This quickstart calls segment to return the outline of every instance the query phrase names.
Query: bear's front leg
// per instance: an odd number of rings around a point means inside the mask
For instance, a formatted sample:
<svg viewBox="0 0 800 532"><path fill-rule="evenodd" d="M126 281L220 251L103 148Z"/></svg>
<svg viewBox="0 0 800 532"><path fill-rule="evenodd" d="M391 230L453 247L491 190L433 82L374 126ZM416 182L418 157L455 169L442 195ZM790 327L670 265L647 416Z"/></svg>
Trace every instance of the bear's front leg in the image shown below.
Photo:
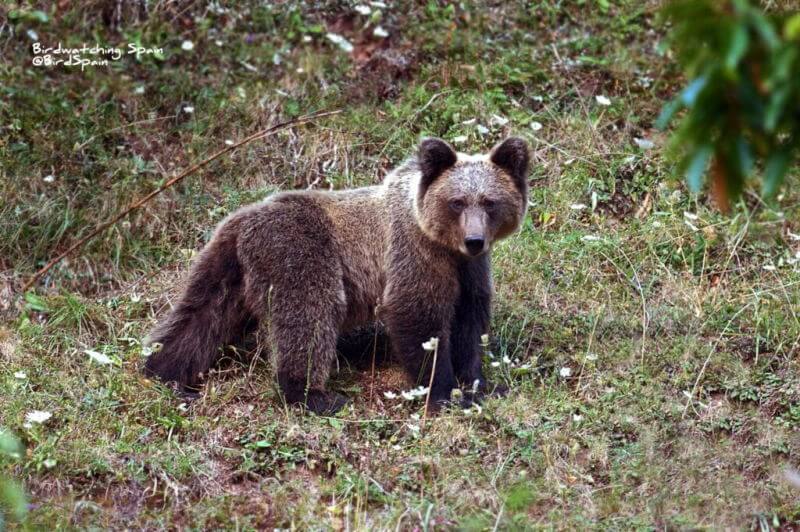
<svg viewBox="0 0 800 532"><path fill-rule="evenodd" d="M405 260L401 268L390 272L381 311L382 317L388 329L395 357L402 362L411 378L417 385L428 386L431 382L431 371L433 371L433 379L430 392L430 402L436 409L449 400L452 390L458 387L451 358L450 327L452 322L455 299L459 296L455 272L445 271L441 264L436 268L425 268L421 261L418 269L412 261ZM438 338L438 344L434 352L426 350L422 345L432 338Z"/></svg>
<svg viewBox="0 0 800 532"><path fill-rule="evenodd" d="M482 373L482 359L481 336L489 333L491 316L492 283L489 254L485 254L476 258L465 260L458 266L459 294L455 307L451 330L451 340L452 360L455 376L466 393L466 399L480 401L485 394L505 395L507 387L487 383Z"/></svg>

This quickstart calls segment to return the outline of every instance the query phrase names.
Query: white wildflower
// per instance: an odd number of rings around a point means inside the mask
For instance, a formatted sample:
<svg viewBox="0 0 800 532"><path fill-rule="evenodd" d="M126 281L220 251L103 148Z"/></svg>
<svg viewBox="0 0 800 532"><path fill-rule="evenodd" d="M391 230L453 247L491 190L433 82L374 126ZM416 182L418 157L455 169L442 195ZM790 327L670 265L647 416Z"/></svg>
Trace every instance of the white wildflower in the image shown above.
<svg viewBox="0 0 800 532"><path fill-rule="evenodd" d="M137 95L141 95L145 93L145 89L146 90L144 85L140 85L135 88L133 92Z"/></svg>
<svg viewBox="0 0 800 532"><path fill-rule="evenodd" d="M26 372L22 371L18 371L14 373L14 376L16 379L23 380L27 379L27 375Z"/></svg>
<svg viewBox="0 0 800 532"><path fill-rule="evenodd" d="M581 203L576 203L571 205L570 204L570 209L575 210L583 210L587 208L587 207L585 204Z"/></svg>
<svg viewBox="0 0 800 532"><path fill-rule="evenodd" d="M576 414L574 414L573 417L573 422L578 423L579 423L583 420L583 416Z"/></svg>
<svg viewBox="0 0 800 532"><path fill-rule="evenodd" d="M506 118L496 114L493 114L490 120L490 124L493 125L499 126L501 127L507 124L509 120Z"/></svg>
<svg viewBox="0 0 800 532"><path fill-rule="evenodd" d="M571 376L572 374L572 368L566 366L559 369L559 375L563 378L567 378Z"/></svg>
<svg viewBox="0 0 800 532"><path fill-rule="evenodd" d="M507 356L503 356L502 360L504 364L509 364L511 363L511 359Z"/></svg>
<svg viewBox="0 0 800 532"><path fill-rule="evenodd" d="M652 149L655 145L652 141L647 139L641 138L634 138L634 142L640 149L644 150L648 150Z"/></svg>
<svg viewBox="0 0 800 532"><path fill-rule="evenodd" d="M498 361L494 361L490 363L491 368L492 367L498 367L500 366L500 362Z"/></svg>
<svg viewBox="0 0 800 532"><path fill-rule="evenodd" d="M476 127L477 130L479 134L484 135L488 134L490 131L488 128L480 124L479 123Z"/></svg>
<svg viewBox="0 0 800 532"><path fill-rule="evenodd" d="M102 365L107 365L112 363L112 361L107 355L100 353L96 351L90 350L86 349L88 350L84 350L84 353L88 355L91 359L98 363Z"/></svg>
<svg viewBox="0 0 800 532"><path fill-rule="evenodd" d="M188 40L184 40L181 45L181 49L185 51L192 51L194 48L194 44L192 41Z"/></svg>
<svg viewBox="0 0 800 532"><path fill-rule="evenodd" d="M766 264L762 266L762 269L766 271L776 271L776 269L777 269L775 265L770 263L771 264Z"/></svg>
<svg viewBox="0 0 800 532"><path fill-rule="evenodd" d="M381 38L385 38L389 36L389 35L388 31L381 26L377 26L373 31L373 35L376 37Z"/></svg>
<svg viewBox="0 0 800 532"><path fill-rule="evenodd" d="M28 29L26 33L27 36L33 41L38 41L39 39L38 33L34 30L32 29Z"/></svg>
<svg viewBox="0 0 800 532"><path fill-rule="evenodd" d="M477 121L477 119L476 118L472 118L470 119L465 120L461 123L464 125L472 125L476 123Z"/></svg>
<svg viewBox="0 0 800 532"><path fill-rule="evenodd" d="M216 41L215 39L215 45L218 47L222 47L224 44L222 40L217 39Z"/></svg>
<svg viewBox="0 0 800 532"><path fill-rule="evenodd" d="M594 353L587 353L586 356L586 360L589 361L595 361L598 359L598 355Z"/></svg>
<svg viewBox="0 0 800 532"><path fill-rule="evenodd" d="M533 131L538 131L542 129L544 127L543 126L540 122L536 121L532 121L534 122L531 122L530 126Z"/></svg>
<svg viewBox="0 0 800 532"><path fill-rule="evenodd" d="M459 144L467 142L468 138L466 135L461 135L452 138L453 143Z"/></svg>
<svg viewBox="0 0 800 532"><path fill-rule="evenodd" d="M348 53L352 52L354 48L352 44L344 37L340 35L333 33L327 33L326 38L345 52Z"/></svg>
<svg viewBox="0 0 800 532"><path fill-rule="evenodd" d="M488 334L482 334L480 338L480 343L483 345L488 345L490 339Z"/></svg>
<svg viewBox="0 0 800 532"><path fill-rule="evenodd" d="M234 145L234 141L229 139L227 139L223 142L228 146L230 146Z"/></svg>
<svg viewBox="0 0 800 532"><path fill-rule="evenodd" d="M48 183L52 183L56 180L55 179L54 175L51 174L46 176L43 179L44 182Z"/></svg>
<svg viewBox="0 0 800 532"><path fill-rule="evenodd" d="M384 391L384 396L388 399L393 400L397 398L399 396L398 395L391 391L386 391L385 393Z"/></svg>
<svg viewBox="0 0 800 532"><path fill-rule="evenodd" d="M584 235L581 239L582 241L587 242L601 241L602 239L601 237L594 235Z"/></svg>
<svg viewBox="0 0 800 532"><path fill-rule="evenodd" d="M184 106L181 110L187 114L193 114L195 110L196 109L192 106Z"/></svg>
<svg viewBox="0 0 800 532"><path fill-rule="evenodd" d="M46 411L34 410L26 414L25 419L28 427L33 425L31 424L43 424L52 418L52 413Z"/></svg>
<svg viewBox="0 0 800 532"><path fill-rule="evenodd" d="M699 215L686 211L685 210L683 214L686 219L693 221L695 221L699 219Z"/></svg>
<svg viewBox="0 0 800 532"><path fill-rule="evenodd" d="M141 297L139 294L133 293L132 295L131 293L130 299L132 303L137 303L141 301Z"/></svg>
<svg viewBox="0 0 800 532"><path fill-rule="evenodd" d="M595 98L596 102L600 105L605 106L610 106L611 104L611 100L607 97L603 95L596 95Z"/></svg>
<svg viewBox="0 0 800 532"><path fill-rule="evenodd" d="M796 234L790 231L787 231L787 235L794 241L800 241L800 234Z"/></svg>
<svg viewBox="0 0 800 532"><path fill-rule="evenodd" d="M423 349L430 352L435 351L438 347L439 339L436 337L431 337L428 341L423 343L422 345Z"/></svg>
<svg viewBox="0 0 800 532"><path fill-rule="evenodd" d="M355 6L354 5L355 12L356 11L360 14L365 16L370 15L372 11L370 7L366 5L360 4Z"/></svg>

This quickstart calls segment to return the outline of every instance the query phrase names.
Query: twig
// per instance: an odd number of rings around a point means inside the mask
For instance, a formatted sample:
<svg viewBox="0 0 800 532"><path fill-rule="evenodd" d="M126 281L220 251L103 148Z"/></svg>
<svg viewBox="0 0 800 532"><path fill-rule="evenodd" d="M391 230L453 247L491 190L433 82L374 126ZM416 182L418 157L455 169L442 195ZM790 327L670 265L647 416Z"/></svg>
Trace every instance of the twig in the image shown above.
<svg viewBox="0 0 800 532"><path fill-rule="evenodd" d="M177 176L171 179L153 191L134 203L110 220L99 225L86 236L71 246L65 251L47 263L44 267L37 271L23 287L22 292L24 293L55 265L97 235L113 225L134 210L139 208L154 197L210 163L225 154L253 141L269 136L278 131L297 125L340 113L342 110L335 110L306 115L277 124L247 137L236 143L218 151L203 161L194 165Z"/></svg>

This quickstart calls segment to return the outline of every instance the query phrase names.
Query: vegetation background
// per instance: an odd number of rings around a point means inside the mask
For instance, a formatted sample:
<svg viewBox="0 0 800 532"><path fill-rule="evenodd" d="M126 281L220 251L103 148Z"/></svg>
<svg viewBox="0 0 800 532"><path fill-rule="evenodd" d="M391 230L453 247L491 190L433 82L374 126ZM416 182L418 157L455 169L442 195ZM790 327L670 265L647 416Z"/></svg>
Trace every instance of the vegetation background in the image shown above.
<svg viewBox="0 0 800 532"><path fill-rule="evenodd" d="M664 155L665 135L653 127L662 107L685 83L670 51L656 1L412 2L57 1L4 2L0 9L0 421L2 523L13 528L463 529L755 527L761 530L800 527L800 492L786 468L800 469L800 198L795 167L772 201L749 183L729 215L721 215L707 196L688 193L678 168ZM511 395L468 412L452 410L434 419L420 420L421 400L402 397L407 386L396 369L383 367L376 375L343 367L331 385L355 398L351 408L336 417L312 417L283 405L265 360L232 357L212 376L199 399L189 403L141 376L142 338L175 295L191 258L223 216L278 189L343 188L376 183L426 135L442 136L463 151L479 152L511 133L526 137L534 147L529 215L520 234L498 245L494 255L497 296L486 365L495 379L511 385ZM310 111L342 108L342 113L246 146L159 196L49 272L35 290L17 298L21 285L47 260L182 169L260 128ZM34 66L33 43L55 47L105 46L163 48L160 53L126 54L104 66ZM770 9L796 9L792 2L769 2Z"/></svg>

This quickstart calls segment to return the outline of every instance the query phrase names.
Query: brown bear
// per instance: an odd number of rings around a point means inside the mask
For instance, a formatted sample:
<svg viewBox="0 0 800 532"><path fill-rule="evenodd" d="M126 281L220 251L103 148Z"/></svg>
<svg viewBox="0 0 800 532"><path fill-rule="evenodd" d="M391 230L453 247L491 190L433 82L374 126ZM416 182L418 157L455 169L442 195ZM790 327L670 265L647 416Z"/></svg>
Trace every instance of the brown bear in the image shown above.
<svg viewBox="0 0 800 532"><path fill-rule="evenodd" d="M438 407L450 400L452 388L491 392L482 374L480 338L489 329L492 289L489 253L493 243L518 229L527 209L529 150L524 140L510 137L482 156L459 154L442 139L430 138L422 140L417 155L389 174L381 185L343 191L279 192L263 202L240 209L220 223L214 235L192 264L187 286L174 308L157 326L147 341L161 345L146 361L145 373L187 388L196 388L217 358L221 349L258 323L271 345L266 351L274 354L278 383L288 403L303 403L317 414L335 412L347 402L345 397L324 388L337 355L337 338L378 319L387 329L392 352L416 382L428 385L433 357L421 345L433 337L438 338L435 373L430 391L431 404Z"/></svg>

